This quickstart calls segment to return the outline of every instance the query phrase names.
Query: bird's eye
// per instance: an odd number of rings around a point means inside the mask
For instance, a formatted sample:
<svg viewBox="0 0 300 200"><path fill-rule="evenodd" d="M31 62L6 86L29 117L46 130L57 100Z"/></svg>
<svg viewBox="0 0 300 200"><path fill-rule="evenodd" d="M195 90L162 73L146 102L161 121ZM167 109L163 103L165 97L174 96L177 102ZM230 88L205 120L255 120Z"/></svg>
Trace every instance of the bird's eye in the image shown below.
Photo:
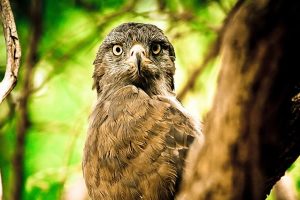
<svg viewBox="0 0 300 200"><path fill-rule="evenodd" d="M157 43L153 44L151 47L151 51L154 52L152 53L156 55L160 53L161 49L161 45Z"/></svg>
<svg viewBox="0 0 300 200"><path fill-rule="evenodd" d="M118 45L114 45L112 51L113 49L113 54L119 56L117 55L121 55L123 51L122 48L122 46Z"/></svg>

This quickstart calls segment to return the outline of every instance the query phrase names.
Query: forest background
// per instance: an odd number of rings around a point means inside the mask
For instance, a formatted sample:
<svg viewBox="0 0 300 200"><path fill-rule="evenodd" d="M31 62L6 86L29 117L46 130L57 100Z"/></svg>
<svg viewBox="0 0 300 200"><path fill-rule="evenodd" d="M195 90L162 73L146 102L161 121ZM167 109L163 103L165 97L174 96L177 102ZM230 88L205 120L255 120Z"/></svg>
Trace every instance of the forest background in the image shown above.
<svg viewBox="0 0 300 200"><path fill-rule="evenodd" d="M62 1L40 0L11 0L11 6L14 14L22 50L22 58L17 86L0 106L0 167L4 200L17 199L83 199L87 198L82 176L81 165L82 154L86 133L89 113L96 98L96 91L92 91L92 81L93 61L101 41L112 28L124 22L138 22L155 24L163 30L175 47L176 57L176 65L175 86L178 97L189 111L203 121L213 102L219 69L221 64L219 58L208 59L213 53L212 49L224 20L236 2L232 0L187 0L183 1L177 0L107 0L103 1L95 0L66 0ZM300 190L300 163L299 159L288 169L288 174L291 178L292 184L299 196ZM0 77L4 77L6 62L6 54L4 36L1 28L0 51ZM272 193L268 199L276 199L276 195Z"/></svg>

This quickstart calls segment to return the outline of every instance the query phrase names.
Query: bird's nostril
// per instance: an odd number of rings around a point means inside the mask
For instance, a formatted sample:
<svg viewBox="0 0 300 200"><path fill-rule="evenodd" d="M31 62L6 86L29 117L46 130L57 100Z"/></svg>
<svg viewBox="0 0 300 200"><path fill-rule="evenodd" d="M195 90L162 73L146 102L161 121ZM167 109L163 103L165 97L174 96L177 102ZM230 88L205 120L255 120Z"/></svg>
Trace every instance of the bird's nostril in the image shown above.
<svg viewBox="0 0 300 200"><path fill-rule="evenodd" d="M143 56L146 56L146 52L144 48L140 45L134 45L130 50L130 57L132 57L136 55L137 54L139 54Z"/></svg>

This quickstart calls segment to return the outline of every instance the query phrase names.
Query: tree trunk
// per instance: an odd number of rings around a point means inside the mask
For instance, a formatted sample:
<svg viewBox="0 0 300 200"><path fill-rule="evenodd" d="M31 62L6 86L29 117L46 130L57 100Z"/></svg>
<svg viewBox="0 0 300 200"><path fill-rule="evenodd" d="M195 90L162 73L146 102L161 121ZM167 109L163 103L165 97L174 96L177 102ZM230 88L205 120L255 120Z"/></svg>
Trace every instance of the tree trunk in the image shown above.
<svg viewBox="0 0 300 200"><path fill-rule="evenodd" d="M253 1L239 1L224 26L220 53L221 59L221 68L217 91L212 109L207 117L204 130L206 141L202 148L198 147L194 152L190 152L188 160L190 159L178 199L217 199L224 200L228 199L245 200L250 199L257 200L264 199L274 184L283 176L285 171L300 154L300 89L299 56L300 36L300 1L270 0L255 0Z"/></svg>

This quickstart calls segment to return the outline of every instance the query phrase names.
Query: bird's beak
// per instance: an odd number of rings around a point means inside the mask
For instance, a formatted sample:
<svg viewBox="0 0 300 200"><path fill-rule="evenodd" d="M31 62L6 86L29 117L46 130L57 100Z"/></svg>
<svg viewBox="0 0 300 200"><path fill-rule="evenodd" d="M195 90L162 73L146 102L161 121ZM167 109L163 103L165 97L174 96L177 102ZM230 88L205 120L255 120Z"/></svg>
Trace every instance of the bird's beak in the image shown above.
<svg viewBox="0 0 300 200"><path fill-rule="evenodd" d="M142 61L147 60L146 56L146 52L145 48L141 45L139 44L134 44L130 50L130 53L128 61L136 67L138 71L138 75L141 75L141 69Z"/></svg>

